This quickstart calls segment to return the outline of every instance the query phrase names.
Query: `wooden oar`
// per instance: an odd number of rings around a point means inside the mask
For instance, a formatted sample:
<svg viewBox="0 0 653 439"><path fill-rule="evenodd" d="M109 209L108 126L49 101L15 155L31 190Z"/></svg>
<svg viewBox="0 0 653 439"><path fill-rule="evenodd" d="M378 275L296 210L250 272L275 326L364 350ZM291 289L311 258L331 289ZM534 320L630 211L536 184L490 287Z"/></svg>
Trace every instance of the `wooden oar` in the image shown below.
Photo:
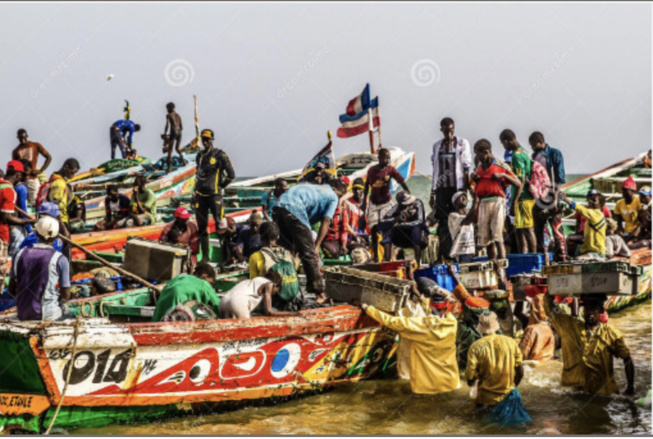
<svg viewBox="0 0 653 439"><path fill-rule="evenodd" d="M117 272L122 275L130 278L160 293L162 289L162 287L153 284L127 271L122 268L115 265L101 257L86 249L80 245L72 241L71 239L60 234L59 238L73 247L85 253L89 257L116 271ZM16 207L17 212L31 219L35 219L33 216Z"/></svg>

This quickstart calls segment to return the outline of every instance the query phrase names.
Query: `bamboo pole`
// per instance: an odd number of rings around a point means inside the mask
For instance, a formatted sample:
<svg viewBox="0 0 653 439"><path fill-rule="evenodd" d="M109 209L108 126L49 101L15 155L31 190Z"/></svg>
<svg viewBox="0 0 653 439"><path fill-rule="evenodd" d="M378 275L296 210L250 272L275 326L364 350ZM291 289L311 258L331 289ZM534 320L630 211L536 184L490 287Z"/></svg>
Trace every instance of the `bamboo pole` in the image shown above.
<svg viewBox="0 0 653 439"><path fill-rule="evenodd" d="M86 249L80 245L74 242L69 238L60 234L59 237L65 242L75 248L85 253L86 255L121 274L122 275L130 278L160 293L162 289L162 287L153 284L125 270L121 267L115 265ZM16 206L17 212L31 219L34 219L34 217Z"/></svg>
<svg viewBox="0 0 653 439"><path fill-rule="evenodd" d="M368 108L368 130L370 142L371 153L374 154L376 153L375 149L374 140L373 121L373 117L371 108Z"/></svg>
<svg viewBox="0 0 653 439"><path fill-rule="evenodd" d="M377 111L379 115L378 135L378 141L379 149L383 148L382 147L382 142L381 129L380 114L380 110L377 106Z"/></svg>

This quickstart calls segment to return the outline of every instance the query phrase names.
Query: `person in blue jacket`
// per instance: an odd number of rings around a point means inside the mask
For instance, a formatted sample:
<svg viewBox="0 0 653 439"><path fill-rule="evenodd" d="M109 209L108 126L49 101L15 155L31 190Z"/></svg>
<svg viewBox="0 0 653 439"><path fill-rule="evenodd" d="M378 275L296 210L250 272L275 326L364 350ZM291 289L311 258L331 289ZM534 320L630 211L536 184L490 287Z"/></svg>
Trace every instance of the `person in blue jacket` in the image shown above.
<svg viewBox="0 0 653 439"><path fill-rule="evenodd" d="M116 146L120 148L123 160L127 157L128 151L132 150L133 133L140 131L140 125L128 120L121 119L113 123L110 129L111 158L115 160L115 152Z"/></svg>

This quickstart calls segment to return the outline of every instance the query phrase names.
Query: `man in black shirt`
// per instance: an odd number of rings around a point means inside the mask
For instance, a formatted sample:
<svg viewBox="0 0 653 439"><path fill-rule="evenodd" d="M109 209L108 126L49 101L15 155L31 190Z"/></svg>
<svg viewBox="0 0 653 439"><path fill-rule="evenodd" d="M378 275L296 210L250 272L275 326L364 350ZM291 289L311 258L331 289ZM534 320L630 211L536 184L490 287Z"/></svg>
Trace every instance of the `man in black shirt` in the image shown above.
<svg viewBox="0 0 653 439"><path fill-rule="evenodd" d="M222 191L235 177L231 161L225 152L213 146L214 132L208 128L201 132L201 139L205 150L198 153L196 158L197 166L194 197L195 197L194 205L198 228L202 257L202 262L208 261L209 252L209 238L207 229L209 213L213 216L216 226L223 217L223 204Z"/></svg>

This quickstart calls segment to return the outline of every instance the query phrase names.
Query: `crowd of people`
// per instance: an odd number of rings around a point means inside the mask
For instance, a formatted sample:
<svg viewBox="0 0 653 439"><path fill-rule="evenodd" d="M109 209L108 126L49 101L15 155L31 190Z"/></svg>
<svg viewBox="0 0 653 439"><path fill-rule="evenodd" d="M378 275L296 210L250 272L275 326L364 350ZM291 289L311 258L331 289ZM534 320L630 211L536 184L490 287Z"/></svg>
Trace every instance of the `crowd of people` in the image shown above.
<svg viewBox="0 0 653 439"><path fill-rule="evenodd" d="M442 393L458 388L460 373L477 392L477 404L489 409L512 407L515 418L528 419L516 389L523 375L523 360L551 360L558 336L564 365L562 384L579 387L591 393L610 394L618 391L613 379L612 356L624 360L628 384L626 393L633 393L634 366L620 332L608 324L603 308L606 297L585 295L580 302L553 303L553 297L533 293L526 317L522 301L512 309L505 286L505 273L496 262L500 288L479 297L469 293L458 279L452 263L469 263L483 251L495 262L510 253L553 253L556 261L575 259L603 260L615 256L629 256L631 250L651 246L651 188L639 188L631 176L623 182L622 197L610 212L602 194L594 188L587 193L587 204L571 202L559 188L566 182L563 154L546 142L542 132L529 135L530 154L522 147L512 129L503 130L498 136L505 152L503 161L496 158L490 141L482 138L473 144L455 134L454 120L445 117L440 124L443 137L432 146L433 182L428 216L423 202L414 195L392 162L389 149L378 150L378 163L370 167L365 177L351 180L320 163L291 188L282 177L262 196L261 213L253 212L244 225L224 216L224 190L236 176L228 154L214 145L215 133L207 128L200 133L202 149L197 153L195 187L191 204L193 213L184 207L176 208L173 221L164 226L158 241L187 246L192 254L188 272L167 283L159 298L153 320L164 320L180 304L192 300L205 305L207 313L224 318L247 318L257 312L272 316L295 315L307 302L298 303L300 265L306 276L306 292L315 296L314 307L330 303L324 291L322 259L349 256L354 263L405 258L408 250L420 262L432 227L437 226L440 262L447 262L456 287L448 292L427 278L416 279L413 300L421 311L393 317L363 303L362 307L369 316L392 329L412 345L409 374L413 391L420 393ZM72 192L68 181L79 172L79 162L71 157L48 179L43 175L52 158L41 144L27 140L27 131L20 129L17 146L0 182L0 282L4 282L12 258L9 290L17 298L19 319L56 320L72 316L63 304L70 296L70 250L61 239L85 221L84 203ZM157 199L144 176L137 176L129 197L115 183L106 187L105 217L94 226L96 230L143 226L157 222ZM213 217L226 260L247 265L251 278L236 285L221 299L211 287L217 273L210 263L209 217ZM111 126L112 159L118 146L126 159L132 150L132 136L141 126L122 119ZM165 149L169 171L173 147L180 154L182 123L171 102L167 107ZM566 206L576 212L576 233L566 237L561 226ZM449 301L459 301L462 308L460 319L445 311ZM30 205L35 205L38 219L24 214ZM393 182L401 187L394 200L391 189ZM523 330L519 345L512 337ZM46 160L39 168L39 155Z"/></svg>

